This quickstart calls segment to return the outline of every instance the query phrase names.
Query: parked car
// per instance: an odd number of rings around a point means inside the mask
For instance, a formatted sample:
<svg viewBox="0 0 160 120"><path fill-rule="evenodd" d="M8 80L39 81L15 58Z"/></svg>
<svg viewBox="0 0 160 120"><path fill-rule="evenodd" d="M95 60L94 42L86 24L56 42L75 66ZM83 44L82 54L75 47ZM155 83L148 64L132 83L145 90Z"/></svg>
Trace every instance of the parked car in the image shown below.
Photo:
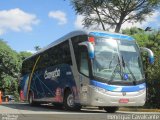
<svg viewBox="0 0 160 120"><path fill-rule="evenodd" d="M8 99L8 101L14 101L15 99L13 95L5 95L5 99Z"/></svg>

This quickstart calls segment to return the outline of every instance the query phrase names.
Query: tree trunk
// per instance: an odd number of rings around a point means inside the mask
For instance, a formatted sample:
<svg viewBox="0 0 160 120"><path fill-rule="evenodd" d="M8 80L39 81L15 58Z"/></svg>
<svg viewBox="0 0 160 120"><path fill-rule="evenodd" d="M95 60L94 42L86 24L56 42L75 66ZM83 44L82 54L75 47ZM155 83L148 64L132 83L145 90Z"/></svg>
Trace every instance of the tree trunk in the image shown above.
<svg viewBox="0 0 160 120"><path fill-rule="evenodd" d="M116 26L115 31L116 33L120 33L119 32L121 28L122 23L118 23Z"/></svg>
<svg viewBox="0 0 160 120"><path fill-rule="evenodd" d="M96 6L96 12L100 21L101 24L104 31L105 31L105 27L100 15L98 10Z"/></svg>
<svg viewBox="0 0 160 120"><path fill-rule="evenodd" d="M116 26L115 31L117 33L119 33L120 30L124 19L126 15L124 14L126 13L121 13L120 19Z"/></svg>
<svg viewBox="0 0 160 120"><path fill-rule="evenodd" d="M105 27L100 17L99 17L100 19L101 24L104 31L105 31ZM99 16L99 15L98 15Z"/></svg>

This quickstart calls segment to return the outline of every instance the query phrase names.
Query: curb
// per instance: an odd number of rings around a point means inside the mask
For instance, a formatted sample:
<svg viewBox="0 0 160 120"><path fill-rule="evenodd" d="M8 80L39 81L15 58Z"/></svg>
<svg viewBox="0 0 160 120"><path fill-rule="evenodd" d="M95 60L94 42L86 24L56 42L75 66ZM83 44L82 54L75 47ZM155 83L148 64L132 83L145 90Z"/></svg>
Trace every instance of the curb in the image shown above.
<svg viewBox="0 0 160 120"><path fill-rule="evenodd" d="M125 108L121 107L123 108L119 108L119 111L126 111L139 112L160 112L160 109L152 109L138 108Z"/></svg>
<svg viewBox="0 0 160 120"><path fill-rule="evenodd" d="M117 110L119 111L123 111L134 112L160 112L160 109L152 109L138 108L129 108L125 107L121 107ZM97 110L100 108L96 107L84 107L82 108L89 109L93 109Z"/></svg>

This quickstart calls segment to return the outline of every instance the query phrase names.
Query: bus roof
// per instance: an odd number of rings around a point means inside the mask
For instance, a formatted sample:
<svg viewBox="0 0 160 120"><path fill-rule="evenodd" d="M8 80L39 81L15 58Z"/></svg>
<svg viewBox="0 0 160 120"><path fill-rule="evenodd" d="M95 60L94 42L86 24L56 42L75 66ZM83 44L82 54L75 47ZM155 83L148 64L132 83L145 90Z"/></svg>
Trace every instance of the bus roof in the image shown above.
<svg viewBox="0 0 160 120"><path fill-rule="evenodd" d="M130 36L122 34L109 32L105 31L92 31L94 30L90 31L92 30L87 31L83 30L78 30L76 31L71 32L60 38L56 40L47 46L36 52L36 53L29 57L24 60L24 61L43 52L48 49L61 43L62 42L63 42L69 39L70 38L80 35L88 35L98 37L108 37L116 39L119 39L133 41L134 39Z"/></svg>

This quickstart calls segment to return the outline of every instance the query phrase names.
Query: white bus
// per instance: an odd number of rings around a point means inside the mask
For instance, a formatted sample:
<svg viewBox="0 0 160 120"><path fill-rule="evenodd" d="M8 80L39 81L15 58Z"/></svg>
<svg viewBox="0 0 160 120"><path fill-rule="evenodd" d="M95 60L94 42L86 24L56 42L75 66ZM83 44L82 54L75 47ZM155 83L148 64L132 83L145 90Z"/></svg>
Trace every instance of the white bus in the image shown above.
<svg viewBox="0 0 160 120"><path fill-rule="evenodd" d="M62 106L68 110L76 110L81 109L81 106L95 106L100 107L109 112L115 112L119 106L143 106L146 100L146 83L143 68L141 57L141 51L145 51L148 52L149 59L150 63L153 63L154 59L152 51L147 48L141 48L137 45L135 40L131 37L123 34L111 33L103 31L74 31L55 41L46 47L42 49L30 57L24 60L22 67L22 78L20 84L21 91L20 96L22 100L28 100L31 105L43 103L52 103L56 106Z"/></svg>

